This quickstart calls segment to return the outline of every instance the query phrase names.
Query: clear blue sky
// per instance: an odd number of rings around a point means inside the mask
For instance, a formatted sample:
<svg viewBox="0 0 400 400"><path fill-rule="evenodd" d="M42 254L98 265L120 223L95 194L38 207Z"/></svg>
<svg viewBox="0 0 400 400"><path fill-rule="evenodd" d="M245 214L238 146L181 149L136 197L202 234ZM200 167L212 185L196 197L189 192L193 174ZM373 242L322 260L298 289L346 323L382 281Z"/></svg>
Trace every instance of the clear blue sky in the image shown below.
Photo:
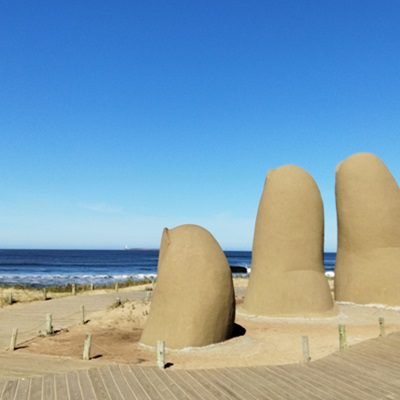
<svg viewBox="0 0 400 400"><path fill-rule="evenodd" d="M375 153L384 160L399 182L400 174L400 2L393 0L277 1L77 1L59 2L38 0L29 2L16 0L0 2L0 248L93 248L158 247L163 226L172 227L182 223L197 223L209 229L225 249L251 249L256 210L267 170L289 163L301 166L310 172L318 182L325 204L326 250L334 250L336 245L336 219L334 199L335 166L353 152L367 151Z"/></svg>

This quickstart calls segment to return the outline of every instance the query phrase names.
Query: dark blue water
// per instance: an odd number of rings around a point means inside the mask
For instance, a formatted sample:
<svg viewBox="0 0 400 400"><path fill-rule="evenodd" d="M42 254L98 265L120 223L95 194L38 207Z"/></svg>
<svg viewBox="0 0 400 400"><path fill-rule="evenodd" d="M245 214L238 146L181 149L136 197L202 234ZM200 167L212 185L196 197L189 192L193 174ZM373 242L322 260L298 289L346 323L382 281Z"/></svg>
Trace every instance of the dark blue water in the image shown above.
<svg viewBox="0 0 400 400"><path fill-rule="evenodd" d="M0 250L0 284L13 285L18 284L32 286L65 285L69 283L87 283L102 284L125 280L130 278L136 280L155 276L157 268L158 250L106 250L102 251L96 250ZM243 266L249 267L251 263L251 252L245 251L227 251L226 254L230 265ZM324 259L326 271L333 271L336 253L326 253Z"/></svg>

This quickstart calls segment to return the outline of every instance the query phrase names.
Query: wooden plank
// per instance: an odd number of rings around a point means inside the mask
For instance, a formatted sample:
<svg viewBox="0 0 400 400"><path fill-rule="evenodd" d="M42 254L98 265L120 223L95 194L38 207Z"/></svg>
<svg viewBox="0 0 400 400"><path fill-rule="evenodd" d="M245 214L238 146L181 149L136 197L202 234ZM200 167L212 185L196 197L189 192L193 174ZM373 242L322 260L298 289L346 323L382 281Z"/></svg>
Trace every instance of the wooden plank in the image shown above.
<svg viewBox="0 0 400 400"><path fill-rule="evenodd" d="M166 385L164 381L159 378L160 373L165 374L165 370L158 368L157 369L150 367L143 368L136 368L139 370L145 375L149 383L151 383L155 389L159 392L162 398L166 400L176 400L176 398L172 391L169 389L168 385Z"/></svg>
<svg viewBox="0 0 400 400"><path fill-rule="evenodd" d="M7 380L0 380L0 400L2 395L3 390L7 383Z"/></svg>
<svg viewBox="0 0 400 400"><path fill-rule="evenodd" d="M62 400L67 399L69 398L68 393L67 383L66 376L65 374L55 375L55 398L58 400Z"/></svg>
<svg viewBox="0 0 400 400"><path fill-rule="evenodd" d="M122 374L120 369L119 367L115 365L116 366L108 366L107 369L109 370L112 377L114 381L120 392L125 400L132 400L130 399L138 400L138 398L135 394L131 389L128 383Z"/></svg>
<svg viewBox="0 0 400 400"><path fill-rule="evenodd" d="M371 347L369 351L378 350L385 355L385 359L387 357L394 360L397 359L400 355L400 343L394 343L393 341L389 342L386 342L382 340L379 345L379 348L375 349L376 348Z"/></svg>
<svg viewBox="0 0 400 400"><path fill-rule="evenodd" d="M89 378L88 371L86 370L79 370L81 371L77 371L78 379L82 396L84 400L96 400L96 396L90 379Z"/></svg>
<svg viewBox="0 0 400 400"><path fill-rule="evenodd" d="M334 383L336 381L340 388L346 390L351 393L358 393L359 397L361 393L363 398L374 398L381 397L383 393L385 395L390 392L384 390L380 387L376 387L366 380L366 374L360 375L356 375L354 368L346 364L341 363L339 367L330 360L325 361L327 362L322 363L318 366L310 366L318 376L322 368L328 380Z"/></svg>
<svg viewBox="0 0 400 400"><path fill-rule="evenodd" d="M287 395L283 394L281 388L276 389L273 384L272 386L268 380L268 379L264 378L260 379L260 377L253 374L249 369L244 367L245 368L233 368L229 370L233 377L237 377L237 381L246 381L253 385L264 393L267 397L272 399L283 400L287 399Z"/></svg>
<svg viewBox="0 0 400 400"><path fill-rule="evenodd" d="M23 379L19 379L17 388L14 399L15 398L17 400L24 400L28 399L30 387L30 379L28 378L21 378ZM0 392L1 394L1 390Z"/></svg>
<svg viewBox="0 0 400 400"><path fill-rule="evenodd" d="M312 363L302 368L296 368L296 376L300 381L306 381L312 385L318 388L320 394L326 390L326 397L340 400L341 399L358 399L361 394L357 391L354 391L352 387L348 388L344 385L342 381L337 380L335 376L330 376L327 372L323 367L317 368L312 369L313 363Z"/></svg>
<svg viewBox="0 0 400 400"><path fill-rule="evenodd" d="M356 351L351 354L347 355L347 359L358 360L356 359L361 360L370 364L375 365L383 372L385 372L395 374L398 376L400 372L397 364L395 363L388 362L382 357L372 357L368 354L364 354L361 352Z"/></svg>
<svg viewBox="0 0 400 400"><path fill-rule="evenodd" d="M355 349L353 353L361 354L365 357L369 358L375 362L383 363L400 372L400 365L398 361L400 354L395 354L395 348L392 346L388 346L388 349L384 349L380 346L381 347L376 349L374 348L369 348L365 350L361 349Z"/></svg>
<svg viewBox="0 0 400 400"><path fill-rule="evenodd" d="M347 367L352 369L352 375L358 380L363 380L368 382L378 387L382 387L384 386L391 390L400 390L400 381L399 379L397 385L392 383L393 379L386 374L382 374L382 372L378 370L372 369L370 364L362 363L358 364L354 362L350 362L344 358L330 357L329 362L335 364L336 368L341 369ZM314 363L313 367L319 368L323 368L323 364L317 366Z"/></svg>
<svg viewBox="0 0 400 400"><path fill-rule="evenodd" d="M131 367L130 369L132 374L137 380L152 400L162 400L163 396L161 392L154 386L152 384L147 378L146 374L144 372L145 368L137 367Z"/></svg>
<svg viewBox="0 0 400 400"><path fill-rule="evenodd" d="M398 380L399 374L393 371L391 367L384 367L380 364L374 363L363 359L359 357L336 357L334 356L330 358L330 362L337 364L339 368L342 363L350 366L358 371L363 374L369 374L369 376L373 375L376 379L380 380L385 379L385 381L389 380L392 382Z"/></svg>
<svg viewBox="0 0 400 400"><path fill-rule="evenodd" d="M351 364L361 366L359 367L363 369L367 369L370 371L374 371L377 373L381 374L383 373L389 376L393 375L394 376L398 376L398 373L394 373L391 368L378 363L372 361L368 359L364 359L364 356L362 355L357 356L357 357L349 355L341 357L337 357L335 354L331 358L340 360L338 362L346 361Z"/></svg>
<svg viewBox="0 0 400 400"><path fill-rule="evenodd" d="M377 387L371 384L371 382L365 379L366 375L365 374L358 379L357 376L352 368L345 364L341 364L340 367L334 364L329 360L325 360L327 362L321 363L317 366L311 365L309 369L321 378L321 370L323 370L326 380L332 382L334 387L339 386L341 390L346 391L354 396L358 395L367 398L376 399L391 392L384 390L381 386Z"/></svg>
<svg viewBox="0 0 400 400"><path fill-rule="evenodd" d="M306 371L298 371L297 375L298 379L306 381L314 382L315 387L318 388L320 393L326 390L327 392L325 396L328 398L328 392L329 394L329 398L334 399L362 399L366 398L372 400L377 398L375 397L370 397L369 394L359 390L360 389L349 386L335 376L331 376L330 374L326 374L325 368L321 374L321 370L306 368Z"/></svg>
<svg viewBox="0 0 400 400"><path fill-rule="evenodd" d="M97 368L93 368L88 370L88 374L92 384L94 391L98 400L111 400L111 398L103 382L100 374Z"/></svg>
<svg viewBox="0 0 400 400"><path fill-rule="evenodd" d="M350 350L355 349L361 349L365 350L368 349L372 350L376 349L380 349L384 351L385 349L390 351L390 349L394 350L397 348L400 343L397 339L388 337L383 338L379 337L379 338L372 339L362 342L359 343L351 348Z"/></svg>
<svg viewBox="0 0 400 400"><path fill-rule="evenodd" d="M229 378L240 384L243 382L245 387L257 398L272 398L280 400L285 399L280 394L273 391L264 384L265 379L255 379L254 375L246 372L248 370L245 368L230 368L220 372L222 372L225 374L229 374Z"/></svg>
<svg viewBox="0 0 400 400"><path fill-rule="evenodd" d="M281 389L281 391L285 391L292 399L295 393L297 399L320 399L321 393L308 383L309 382L305 383L297 377L293 371L289 369L277 370L275 369L279 366L274 366L272 367L265 367L263 373L268 375L268 380L271 382L275 382Z"/></svg>
<svg viewBox="0 0 400 400"><path fill-rule="evenodd" d="M231 385L225 380L218 377L215 369L209 369L205 370L202 370L201 373L203 375L203 379L207 379L211 382L224 393L228 395L231 399L240 400L245 400L252 399L252 396L247 396L247 394L243 395L243 392L240 390L239 392Z"/></svg>
<svg viewBox="0 0 400 400"><path fill-rule="evenodd" d="M226 385L232 389L238 394L244 398L249 399L268 399L266 393L261 390L255 390L254 386L250 385L248 381L238 381L233 378L229 373L230 369L215 369L213 374L218 381L222 384Z"/></svg>
<svg viewBox="0 0 400 400"><path fill-rule="evenodd" d="M200 371L192 370L179 370L181 379L186 382L189 382L190 386L194 388L198 395L204 398L215 400L223 399L227 398L226 394L217 388L205 378L201 370Z"/></svg>
<svg viewBox="0 0 400 400"><path fill-rule="evenodd" d="M120 369L123 376L127 382L133 393L135 393L137 399L140 400L147 400L145 399L152 400L149 396L145 391L140 383L141 382L138 382L136 377L132 374L131 369L126 365L120 365Z"/></svg>
<svg viewBox="0 0 400 400"><path fill-rule="evenodd" d="M270 399L279 400L293 399L300 400L333 399L337 400L352 399L374 400L378 398L397 398L400 394L400 336L398 333L393 339L391 335L356 345L340 353L337 353L303 366L295 365L267 367L232 368L204 370L160 370L150 367L111 366L87 371L73 372L63 375L55 375L16 381L0 381L0 398L22 400L26 399L89 400L147 400L158 399L173 400L188 399L227 400L233 399L242 400Z"/></svg>
<svg viewBox="0 0 400 400"><path fill-rule="evenodd" d="M284 399L293 398L294 389L292 385L288 385L286 381L283 382L279 380L277 380L275 375L271 375L270 370L271 367L247 367L242 369L246 371L246 374L252 375L254 380L255 378L260 386L266 387L271 393L272 391L271 398L276 399ZM302 397L302 394L298 395L296 394L295 398L297 399Z"/></svg>
<svg viewBox="0 0 400 400"><path fill-rule="evenodd" d="M292 373L287 370L277 371L276 369L277 365L273 367L265 367L262 372L263 376L267 375L270 382L276 383L276 385L293 398L293 394L295 393L298 399L321 399L322 394L318 394L319 391L314 389L314 387L310 387L309 383L300 382L292 376ZM259 369L252 369L256 373L261 373Z"/></svg>
<svg viewBox="0 0 400 400"><path fill-rule="evenodd" d="M204 398L201 394L201 391L199 394L199 388L195 386L199 384L197 382L191 381L184 375L178 370L172 370L167 372L168 375L170 379L174 381L179 388L183 391L184 391L185 395L191 399L196 399L200 400Z"/></svg>
<svg viewBox="0 0 400 400"><path fill-rule="evenodd" d="M43 386L43 378L41 377L34 377L33 379L32 377L30 384L30 388L29 399L32 400L42 400Z"/></svg>
<svg viewBox="0 0 400 400"><path fill-rule="evenodd" d="M75 371L71 371L66 374L67 386L69 398L69 400L84 400L80 389L78 377L76 372Z"/></svg>
<svg viewBox="0 0 400 400"><path fill-rule="evenodd" d="M170 393L171 394L166 397L175 400L182 399L189 399L183 391L177 386L175 382L168 377L165 370L159 369L157 371L153 368L148 368L147 370L148 374L148 378L157 386L163 387L167 388Z"/></svg>
<svg viewBox="0 0 400 400"><path fill-rule="evenodd" d="M7 382L3 390L2 396L1 399L4 400L14 400L14 397L17 389L18 381L19 380L13 380Z"/></svg>
<svg viewBox="0 0 400 400"><path fill-rule="evenodd" d="M399 366L398 362L397 362L400 355L399 353L396 353L396 349L394 345L385 344L381 343L376 347L366 347L364 348L360 347L353 349L352 354L362 354L367 357L370 357L375 360L378 359L393 363L397 369Z"/></svg>
<svg viewBox="0 0 400 400"><path fill-rule="evenodd" d="M124 398L111 375L111 374L108 368L99 368L98 370L100 374L104 384L112 400L124 400Z"/></svg>
<svg viewBox="0 0 400 400"><path fill-rule="evenodd" d="M346 395L342 396L342 390L338 390L334 385L331 385L329 378L327 378L326 374L321 374L318 380L313 374L313 371L308 368L309 364L307 365L297 365L277 366L276 371L278 373L284 369L301 385L306 386L308 390L313 393L313 396L323 396L324 399L338 399L347 398Z"/></svg>
<svg viewBox="0 0 400 400"><path fill-rule="evenodd" d="M55 392L54 387L55 385L54 380L54 376L52 375L45 375L43 378L43 398L47 400L54 400L55 398Z"/></svg>

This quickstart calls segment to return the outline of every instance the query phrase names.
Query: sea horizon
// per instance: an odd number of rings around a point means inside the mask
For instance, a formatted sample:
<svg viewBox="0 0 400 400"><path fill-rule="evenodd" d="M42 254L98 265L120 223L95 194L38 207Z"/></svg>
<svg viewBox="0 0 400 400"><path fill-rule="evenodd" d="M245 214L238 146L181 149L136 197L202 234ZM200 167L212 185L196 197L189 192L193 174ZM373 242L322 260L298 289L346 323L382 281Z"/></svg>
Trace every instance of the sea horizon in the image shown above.
<svg viewBox="0 0 400 400"><path fill-rule="evenodd" d="M0 249L0 285L18 285L40 287L56 285L60 286L74 283L79 284L110 284L116 282L123 282L127 280L139 281L148 278L155 278L157 274L157 268L159 249L138 249L100 250L90 249L86 250L58 249ZM244 267L244 271L251 269L251 251L237 250L225 250L225 254L231 267ZM336 252L324 252L324 263L325 271L332 275L334 270Z"/></svg>

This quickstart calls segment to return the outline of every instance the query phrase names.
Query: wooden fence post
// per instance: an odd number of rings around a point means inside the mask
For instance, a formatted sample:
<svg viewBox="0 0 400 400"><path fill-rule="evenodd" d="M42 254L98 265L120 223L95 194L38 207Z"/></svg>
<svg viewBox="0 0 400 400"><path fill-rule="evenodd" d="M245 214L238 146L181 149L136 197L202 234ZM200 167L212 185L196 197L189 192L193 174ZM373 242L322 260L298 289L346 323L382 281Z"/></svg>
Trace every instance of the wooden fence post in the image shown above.
<svg viewBox="0 0 400 400"><path fill-rule="evenodd" d="M77 284L73 283L71 288L72 292L72 296L73 294L75 297L76 293L76 285Z"/></svg>
<svg viewBox="0 0 400 400"><path fill-rule="evenodd" d="M119 285L117 281L114 286L115 292L118 292L119 290Z"/></svg>
<svg viewBox="0 0 400 400"><path fill-rule="evenodd" d="M339 326L338 324L339 340L339 349L342 350L346 348L347 346L346 325L341 324Z"/></svg>
<svg viewBox="0 0 400 400"><path fill-rule="evenodd" d="M303 358L303 362L306 363L310 362L311 360L309 346L309 340L308 336L302 336L302 344Z"/></svg>
<svg viewBox="0 0 400 400"><path fill-rule="evenodd" d="M10 344L9 350L12 351L14 351L16 348L17 337L18 333L18 329L16 328L14 328L12 332L12 334Z"/></svg>
<svg viewBox="0 0 400 400"><path fill-rule="evenodd" d="M81 305L81 322L83 326L86 322L85 313L85 306L83 305Z"/></svg>
<svg viewBox="0 0 400 400"><path fill-rule="evenodd" d="M145 302L147 302L147 303L151 301L152 296L152 292L150 291L146 291Z"/></svg>
<svg viewBox="0 0 400 400"><path fill-rule="evenodd" d="M46 317L46 335L52 335L54 332L52 321L52 314L47 314Z"/></svg>
<svg viewBox="0 0 400 400"><path fill-rule="evenodd" d="M47 298L47 288L45 288L47 287L43 288L43 298L46 302Z"/></svg>
<svg viewBox="0 0 400 400"><path fill-rule="evenodd" d="M93 291L94 289L94 285L92 282L90 285L90 290Z"/></svg>
<svg viewBox="0 0 400 400"><path fill-rule="evenodd" d="M385 318L381 317L379 319L379 323L380 335L378 335L382 337L385 336L385 326L384 319Z"/></svg>
<svg viewBox="0 0 400 400"><path fill-rule="evenodd" d="M163 341L159 340L158 342L157 340L157 349L156 347L157 355L157 365L160 369L164 369L165 367L165 341Z"/></svg>
<svg viewBox="0 0 400 400"><path fill-rule="evenodd" d="M88 334L86 338L84 343L83 356L82 355L83 360L90 360L90 353L91 349L92 335L90 334Z"/></svg>

